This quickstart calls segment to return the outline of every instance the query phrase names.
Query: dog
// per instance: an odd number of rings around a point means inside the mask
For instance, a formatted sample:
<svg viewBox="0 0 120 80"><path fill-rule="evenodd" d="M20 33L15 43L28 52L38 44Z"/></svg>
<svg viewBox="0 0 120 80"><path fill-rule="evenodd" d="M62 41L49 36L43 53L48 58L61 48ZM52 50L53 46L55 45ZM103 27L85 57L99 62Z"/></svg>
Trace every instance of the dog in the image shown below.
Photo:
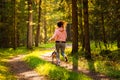
<svg viewBox="0 0 120 80"><path fill-rule="evenodd" d="M52 59L52 64L54 61L55 58L56 60L57 53L55 50L54 53L53 51L51 55Z"/></svg>

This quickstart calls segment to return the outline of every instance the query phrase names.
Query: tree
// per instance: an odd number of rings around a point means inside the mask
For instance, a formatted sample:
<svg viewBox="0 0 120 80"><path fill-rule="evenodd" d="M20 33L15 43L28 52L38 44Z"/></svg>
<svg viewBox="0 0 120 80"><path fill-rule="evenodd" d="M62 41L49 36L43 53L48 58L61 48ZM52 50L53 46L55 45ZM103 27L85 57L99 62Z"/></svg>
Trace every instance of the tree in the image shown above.
<svg viewBox="0 0 120 80"><path fill-rule="evenodd" d="M2 36L4 33L5 32L6 32L5 28L4 28L6 16L5 13L6 2L2 0L0 0L0 43L1 43L0 47L5 47L5 46L7 43L7 41L3 39L7 38L6 37L6 35ZM4 24L4 25L3 26L3 24Z"/></svg>
<svg viewBox="0 0 120 80"><path fill-rule="evenodd" d="M117 17L120 17L120 7L119 3L120 5L120 0L117 0L116 3L116 9L115 13L118 15L116 15L117 21L117 29L116 33L117 37L117 47L120 48L120 18Z"/></svg>
<svg viewBox="0 0 120 80"><path fill-rule="evenodd" d="M104 22L104 9L102 5L100 6L101 10L101 23L103 35L103 39L104 45L106 48L107 50L107 46L106 43L107 45L106 35ZM102 1L101 2L102 4Z"/></svg>
<svg viewBox="0 0 120 80"><path fill-rule="evenodd" d="M33 13L32 6L32 0L28 0L28 20L27 33L27 47L28 49L32 49L32 11Z"/></svg>
<svg viewBox="0 0 120 80"><path fill-rule="evenodd" d="M1 42L0 47L4 48L13 47L13 38L14 40L13 29L14 29L13 26L13 15L12 15L14 10L13 9L12 1L7 1L1 0L0 3L0 9L1 7L0 12L0 44Z"/></svg>
<svg viewBox="0 0 120 80"><path fill-rule="evenodd" d="M83 15L84 19L84 28L85 42L85 51L87 59L91 59L91 55L90 44L89 32L89 28L88 15L88 0L83 0L83 9L84 17Z"/></svg>
<svg viewBox="0 0 120 80"><path fill-rule="evenodd" d="M35 45L37 48L40 40L40 38L39 40L40 36L40 29L41 17L41 5L42 1L40 0L39 0L39 4L38 13L38 23L36 36L35 41Z"/></svg>
<svg viewBox="0 0 120 80"><path fill-rule="evenodd" d="M82 50L84 50L85 46L84 35L83 28L84 28L82 23L83 13L82 15L83 8L82 4L83 6L83 0L79 0L79 8L78 13L79 11L78 17L79 15L79 21L78 19L79 23L80 24L78 24L81 31L81 33L79 30L79 39L82 45Z"/></svg>
<svg viewBox="0 0 120 80"><path fill-rule="evenodd" d="M14 7L14 18L12 19L14 19L13 23L14 31L14 41L13 44L14 42L14 47L12 48L16 49L17 45L17 37L16 26L17 26L16 23L16 0L13 1Z"/></svg>
<svg viewBox="0 0 120 80"><path fill-rule="evenodd" d="M77 0L72 0L72 48L73 62L73 70L78 70L78 60L75 59L78 59L78 53L77 55L78 51L78 20L77 7Z"/></svg>
<svg viewBox="0 0 120 80"><path fill-rule="evenodd" d="M44 33L44 43L48 42L47 41L47 25L46 18L47 14L46 16L47 12L46 1L47 0L43 0L45 1L44 4L44 12L43 10L44 16L43 21L44 27L43 25Z"/></svg>

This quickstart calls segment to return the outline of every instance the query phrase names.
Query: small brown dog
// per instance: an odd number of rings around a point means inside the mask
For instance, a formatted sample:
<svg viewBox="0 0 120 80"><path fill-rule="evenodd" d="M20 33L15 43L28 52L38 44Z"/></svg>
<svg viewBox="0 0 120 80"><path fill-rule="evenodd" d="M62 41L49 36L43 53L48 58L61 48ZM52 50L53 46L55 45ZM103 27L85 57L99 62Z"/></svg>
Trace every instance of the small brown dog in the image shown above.
<svg viewBox="0 0 120 80"><path fill-rule="evenodd" d="M54 61L55 58L56 60L57 53L55 50L54 53L53 51L51 56L52 58L52 64Z"/></svg>

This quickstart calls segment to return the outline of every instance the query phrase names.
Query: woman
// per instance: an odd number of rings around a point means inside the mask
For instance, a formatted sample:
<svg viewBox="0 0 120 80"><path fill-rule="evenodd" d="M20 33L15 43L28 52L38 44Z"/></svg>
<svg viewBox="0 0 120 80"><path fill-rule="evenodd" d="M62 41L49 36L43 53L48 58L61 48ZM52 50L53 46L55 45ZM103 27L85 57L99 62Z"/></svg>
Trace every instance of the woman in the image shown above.
<svg viewBox="0 0 120 80"><path fill-rule="evenodd" d="M57 28L54 33L54 34L49 40L49 41L54 40L55 40L55 45L57 53L57 65L60 65L60 54L59 56L61 50L61 55L64 57L66 62L68 61L67 56L65 54L65 49L67 34L65 28L66 23L63 21L59 21L57 24Z"/></svg>

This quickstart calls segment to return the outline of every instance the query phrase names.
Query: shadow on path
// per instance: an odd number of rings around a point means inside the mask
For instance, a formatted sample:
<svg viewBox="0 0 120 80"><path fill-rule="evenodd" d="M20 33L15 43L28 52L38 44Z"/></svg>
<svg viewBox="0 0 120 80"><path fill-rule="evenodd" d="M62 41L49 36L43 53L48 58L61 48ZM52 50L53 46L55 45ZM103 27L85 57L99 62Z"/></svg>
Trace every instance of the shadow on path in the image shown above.
<svg viewBox="0 0 120 80"><path fill-rule="evenodd" d="M21 55L16 57L15 57L9 60L7 65L10 67L12 73L16 75L14 76L17 76L17 80L46 80L46 77L42 76L41 77L38 73L37 75L37 72L36 72L32 69L28 67L28 66L25 62L21 60L24 56L25 55Z"/></svg>

